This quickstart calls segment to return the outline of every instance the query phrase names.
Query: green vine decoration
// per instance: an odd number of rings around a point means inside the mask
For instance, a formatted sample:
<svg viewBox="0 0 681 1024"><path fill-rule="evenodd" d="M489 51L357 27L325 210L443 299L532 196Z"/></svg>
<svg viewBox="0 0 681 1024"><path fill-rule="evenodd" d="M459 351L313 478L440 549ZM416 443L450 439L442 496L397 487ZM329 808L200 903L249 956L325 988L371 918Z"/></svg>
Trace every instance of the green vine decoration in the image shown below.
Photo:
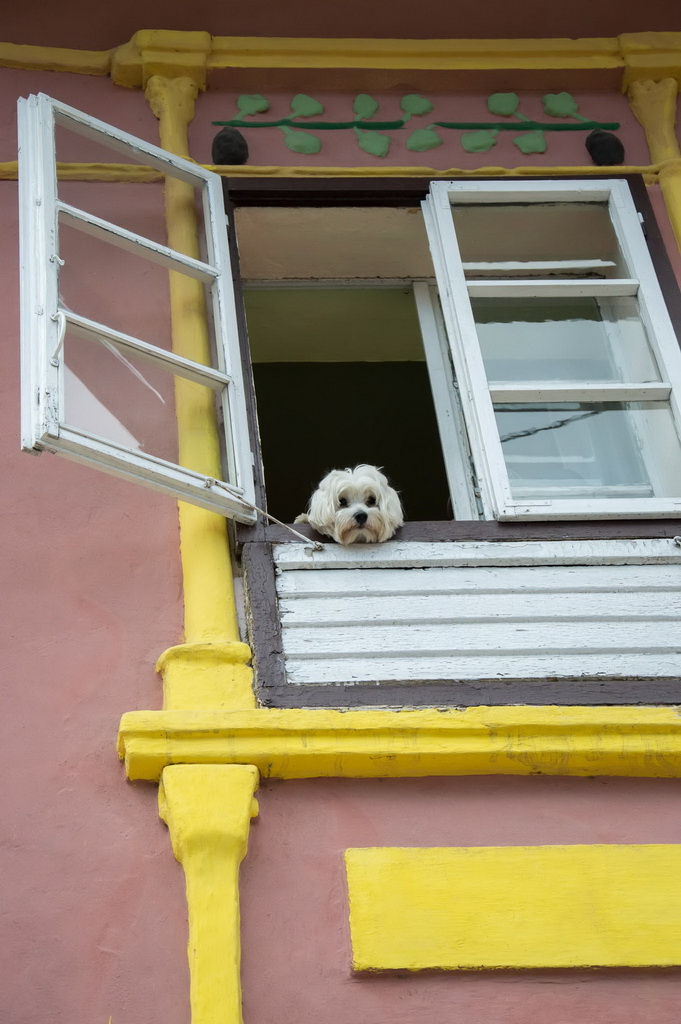
<svg viewBox="0 0 681 1024"><path fill-rule="evenodd" d="M400 99L401 118L392 120L373 120L380 107L379 101L367 93L358 94L353 101L354 118L346 121L319 120L325 109L323 104L312 96L299 93L290 102L291 116L274 120L249 120L268 111L270 107L269 101L261 94L242 94L237 99L238 118L212 122L213 125L237 128L277 128L282 131L287 149L300 154L315 155L321 151L322 141L315 132L352 130L361 150L377 158L388 156L392 139L386 132L404 129L413 117L424 117L433 111L432 101L418 94L407 94ZM413 129L405 141L407 151L424 152L439 147L444 141L438 129L461 131L460 144L467 153L484 153L496 146L500 132L524 130L513 138L513 144L525 155L545 153L547 147L546 132L562 131L618 130L619 122L599 122L586 119L578 113L578 102L567 91L542 96L543 111L550 118L574 120L560 123L533 121L519 110L520 100L515 92L491 94L486 101L489 113L504 121L435 121Z"/></svg>

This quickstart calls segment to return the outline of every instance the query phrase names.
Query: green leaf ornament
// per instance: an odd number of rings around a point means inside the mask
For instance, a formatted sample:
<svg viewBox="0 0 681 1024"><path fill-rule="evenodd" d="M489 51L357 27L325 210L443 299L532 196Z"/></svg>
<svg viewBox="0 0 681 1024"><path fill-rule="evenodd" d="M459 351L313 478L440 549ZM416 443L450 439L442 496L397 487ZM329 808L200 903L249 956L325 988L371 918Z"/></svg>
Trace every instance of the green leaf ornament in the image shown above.
<svg viewBox="0 0 681 1024"><path fill-rule="evenodd" d="M497 116L509 117L517 112L519 104L519 98L517 94L513 92L496 93L488 97L487 106L490 113Z"/></svg>
<svg viewBox="0 0 681 1024"><path fill-rule="evenodd" d="M237 97L237 105L239 112L242 116L248 116L262 113L268 110L270 106L269 101L261 95L257 94L242 94Z"/></svg>
<svg viewBox="0 0 681 1024"><path fill-rule="evenodd" d="M540 154L546 151L547 146L544 132L540 130L527 132L515 137L513 140L514 145L525 155Z"/></svg>
<svg viewBox="0 0 681 1024"><path fill-rule="evenodd" d="M410 115L422 115L430 112L433 108L432 102L426 98L417 94L410 94L402 97L400 104L402 111Z"/></svg>
<svg viewBox="0 0 681 1024"><path fill-rule="evenodd" d="M388 153L391 141L390 136L376 132L356 130L357 138L360 149L376 157L385 157Z"/></svg>
<svg viewBox="0 0 681 1024"><path fill-rule="evenodd" d="M306 131L293 130L287 127L283 126L281 130L285 133L285 144L290 151L300 154L309 155L313 155L320 152L322 144L319 138L315 135Z"/></svg>
<svg viewBox="0 0 681 1024"><path fill-rule="evenodd" d="M353 110L359 119L368 119L374 116L379 108L379 103L375 98L365 93L356 95L353 104Z"/></svg>
<svg viewBox="0 0 681 1024"><path fill-rule="evenodd" d="M547 94L542 97L542 103L544 112L548 115L554 117L566 117L575 116L578 111L578 103L569 92L561 92L556 94Z"/></svg>
<svg viewBox="0 0 681 1024"><path fill-rule="evenodd" d="M309 95L303 94L298 94L291 99L290 108L295 116L307 118L317 116L324 113L324 105Z"/></svg>
<svg viewBox="0 0 681 1024"><path fill-rule="evenodd" d="M466 152L473 153L480 153L485 152L493 148L497 141L497 136L498 132L494 130L481 130L462 134L460 140L462 147Z"/></svg>
<svg viewBox="0 0 681 1024"><path fill-rule="evenodd" d="M406 148L411 151L420 152L424 152L439 147L443 141L434 128L429 127L415 130L409 137L406 143Z"/></svg>

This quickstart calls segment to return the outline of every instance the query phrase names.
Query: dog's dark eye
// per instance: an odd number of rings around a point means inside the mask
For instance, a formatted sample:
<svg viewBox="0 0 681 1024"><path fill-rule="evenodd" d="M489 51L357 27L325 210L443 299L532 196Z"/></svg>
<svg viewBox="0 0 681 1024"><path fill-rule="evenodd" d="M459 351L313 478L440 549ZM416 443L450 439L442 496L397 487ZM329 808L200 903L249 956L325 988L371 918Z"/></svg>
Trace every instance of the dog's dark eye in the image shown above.
<svg viewBox="0 0 681 1024"><path fill-rule="evenodd" d="M347 507L348 503L347 499L345 498L340 498L339 501L339 507L343 508Z"/></svg>
<svg viewBox="0 0 681 1024"><path fill-rule="evenodd" d="M375 496L371 495L369 495L366 500L366 504L368 507L372 507L376 505L376 500Z"/></svg>

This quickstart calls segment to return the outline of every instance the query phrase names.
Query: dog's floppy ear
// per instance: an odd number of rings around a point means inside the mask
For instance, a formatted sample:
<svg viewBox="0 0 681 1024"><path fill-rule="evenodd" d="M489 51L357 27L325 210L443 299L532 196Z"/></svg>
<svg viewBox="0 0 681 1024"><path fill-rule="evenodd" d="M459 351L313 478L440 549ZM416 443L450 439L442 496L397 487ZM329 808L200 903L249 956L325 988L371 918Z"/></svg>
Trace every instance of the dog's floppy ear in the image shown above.
<svg viewBox="0 0 681 1024"><path fill-rule="evenodd" d="M311 497L307 514L307 521L317 530L328 535L333 535L333 529L336 507L336 481L342 474L339 470L333 470L322 479L317 489Z"/></svg>

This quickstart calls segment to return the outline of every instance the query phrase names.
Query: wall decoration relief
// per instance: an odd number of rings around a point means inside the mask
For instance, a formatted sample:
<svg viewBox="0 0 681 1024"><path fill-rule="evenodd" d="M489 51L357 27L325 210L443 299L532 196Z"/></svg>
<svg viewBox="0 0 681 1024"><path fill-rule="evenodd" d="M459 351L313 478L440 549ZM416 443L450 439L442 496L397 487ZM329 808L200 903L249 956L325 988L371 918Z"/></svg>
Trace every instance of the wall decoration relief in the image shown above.
<svg viewBox="0 0 681 1024"><path fill-rule="evenodd" d="M312 96L299 92L290 101L291 116L270 120L261 118L270 108L270 101L261 94L242 94L237 97L238 116L229 120L213 121L213 125L221 128L213 143L213 163L245 163L248 157L248 148L241 132L253 129L277 129L283 133L286 147L294 153L312 156L322 151L324 132L344 130L353 132L360 150L376 158L387 157L393 142L403 142L408 151L422 153L439 147L444 143L443 132L458 131L461 148L468 153L484 153L495 147L501 132L514 132L513 143L523 155L541 154L547 150L547 134L554 132L589 132L586 145L593 162L599 164L624 162L624 152L621 142L611 133L620 127L620 123L595 121L580 115L577 101L569 92L546 93L541 99L544 115L553 120L534 120L520 111L521 100L516 92L500 92L490 95L486 102L487 110L494 119L475 121L440 120L429 121L427 117L433 110L433 103L426 97L416 94L403 95L400 100L401 118L389 120L376 119L381 103L367 93L356 94L352 102L353 117L346 120L323 120L325 106Z"/></svg>

